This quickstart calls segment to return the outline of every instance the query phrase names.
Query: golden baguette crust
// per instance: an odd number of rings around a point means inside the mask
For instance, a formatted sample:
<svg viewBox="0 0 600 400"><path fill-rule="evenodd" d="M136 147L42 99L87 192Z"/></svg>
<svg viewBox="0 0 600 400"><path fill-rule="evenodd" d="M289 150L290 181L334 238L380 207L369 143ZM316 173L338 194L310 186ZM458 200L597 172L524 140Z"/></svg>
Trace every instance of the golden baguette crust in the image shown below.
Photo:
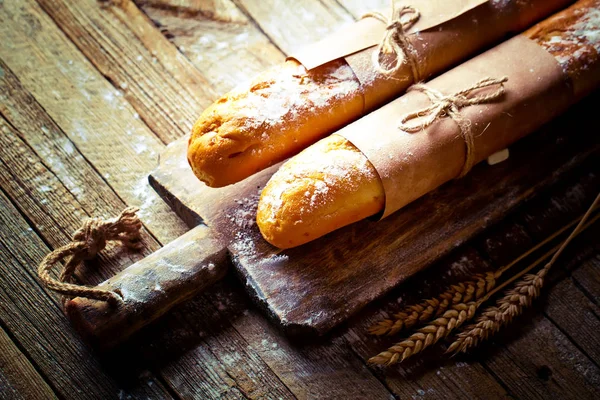
<svg viewBox="0 0 600 400"><path fill-rule="evenodd" d="M359 116L363 109L363 100L359 84L349 66L342 60L333 61L309 72L295 61L290 60L260 75L249 84L240 86L223 96L204 111L194 126L188 148L188 161L197 177L210 187L221 187L234 183L294 154L320 138Z"/></svg>
<svg viewBox="0 0 600 400"><path fill-rule="evenodd" d="M257 224L265 239L276 247L283 248L295 247L312 240L340 227L340 221L345 225L365 218L378 212L384 205L383 187L374 168L361 152L343 137L334 134L314 144L283 164L273 176L263 191L259 203L257 215Z"/></svg>
<svg viewBox="0 0 600 400"><path fill-rule="evenodd" d="M578 98L587 94L600 83L600 75L592 66L597 65L600 60L600 0L580 0L566 10L555 15L537 24L523 33L522 35L537 43L554 57L573 84L575 95Z"/></svg>
<svg viewBox="0 0 600 400"><path fill-rule="evenodd" d="M380 179L372 165L360 151L343 137L334 134L316 143L288 161L273 176L264 189L258 205L257 224L266 240L277 247L288 248L302 244L349 224L378 213L384 208L385 197ZM600 0L583 0L566 10L528 30L523 35L537 43L553 55L573 84L576 98L600 84L598 69L600 62ZM318 196L313 203L312 199L319 182L327 182L326 193ZM431 174L444 165L431 165Z"/></svg>

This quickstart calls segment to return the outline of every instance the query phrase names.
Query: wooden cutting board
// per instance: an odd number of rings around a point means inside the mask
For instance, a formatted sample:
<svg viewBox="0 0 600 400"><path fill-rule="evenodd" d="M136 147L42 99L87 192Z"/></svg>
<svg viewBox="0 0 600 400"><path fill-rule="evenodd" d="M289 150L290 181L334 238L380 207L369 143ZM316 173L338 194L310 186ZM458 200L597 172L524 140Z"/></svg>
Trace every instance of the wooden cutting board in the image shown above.
<svg viewBox="0 0 600 400"><path fill-rule="evenodd" d="M597 159L600 142L595 134L589 133L587 126L593 126L595 95L575 107L567 114L510 148L510 159L493 167L481 162L467 177L446 184L380 222L365 220L344 228L303 246L287 250L278 250L263 240L254 221L256 205L262 188L277 166L272 167L235 185L217 189L209 188L195 178L186 161L187 137L172 143L160 157L159 166L149 177L151 184L190 226L205 224L222 238L223 245L227 246L237 272L253 297L269 316L291 334L324 333L394 287L500 219L516 206L555 181L591 155Z"/></svg>

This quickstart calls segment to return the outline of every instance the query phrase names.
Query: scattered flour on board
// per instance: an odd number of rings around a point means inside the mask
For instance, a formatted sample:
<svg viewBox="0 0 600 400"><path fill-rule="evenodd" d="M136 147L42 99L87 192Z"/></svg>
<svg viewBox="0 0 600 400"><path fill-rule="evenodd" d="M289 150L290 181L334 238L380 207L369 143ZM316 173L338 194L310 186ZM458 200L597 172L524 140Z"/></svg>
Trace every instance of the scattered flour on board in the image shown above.
<svg viewBox="0 0 600 400"><path fill-rule="evenodd" d="M149 222L149 218L152 214L152 208L156 205L157 201L162 201L158 196L154 190L150 186L147 177L143 176L132 189L132 193L138 201L139 210L138 214L140 218L144 218L146 222Z"/></svg>
<svg viewBox="0 0 600 400"><path fill-rule="evenodd" d="M236 226L243 229L249 228L255 224L255 218L259 195L257 194L251 196L247 198L240 199L236 199L235 202L238 205L231 214L227 214L227 218Z"/></svg>
<svg viewBox="0 0 600 400"><path fill-rule="evenodd" d="M257 194L246 198L234 200L238 205L231 214L227 214L227 217L237 230L234 236L234 240L231 246L238 257L249 258L251 259L257 257L256 246L249 228L253 227L255 224L256 211L259 195Z"/></svg>
<svg viewBox="0 0 600 400"><path fill-rule="evenodd" d="M255 223L257 205L259 198L259 193L245 198L235 200L237 206L231 214L227 214L227 217L236 230L231 248L237 258L242 259L263 265L274 263L286 262L289 256L280 254L266 254L259 252L256 246L256 241L261 240Z"/></svg>

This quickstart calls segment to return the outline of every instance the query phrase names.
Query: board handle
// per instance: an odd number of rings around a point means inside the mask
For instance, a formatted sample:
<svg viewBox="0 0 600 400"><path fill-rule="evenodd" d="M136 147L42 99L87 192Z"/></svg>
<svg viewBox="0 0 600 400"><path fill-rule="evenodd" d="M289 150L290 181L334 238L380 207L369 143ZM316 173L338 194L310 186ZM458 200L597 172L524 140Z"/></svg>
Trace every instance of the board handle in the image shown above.
<svg viewBox="0 0 600 400"><path fill-rule="evenodd" d="M98 286L98 288L111 290L121 296L122 301L113 305L105 301L79 297L74 298L65 304L65 312L84 339L97 348L108 349L123 341L144 326L157 319L174 306L196 295L225 275L230 264L226 247L215 237L207 226L199 225L154 253L134 264Z"/></svg>

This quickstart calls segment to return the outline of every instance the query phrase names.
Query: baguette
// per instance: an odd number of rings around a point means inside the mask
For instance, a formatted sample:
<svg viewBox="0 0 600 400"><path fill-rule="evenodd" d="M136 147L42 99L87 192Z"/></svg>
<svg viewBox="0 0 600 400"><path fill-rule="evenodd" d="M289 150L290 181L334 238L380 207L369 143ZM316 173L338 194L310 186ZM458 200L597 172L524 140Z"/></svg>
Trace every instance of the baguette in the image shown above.
<svg viewBox="0 0 600 400"><path fill-rule="evenodd" d="M333 134L308 148L286 162L272 177L263 190L258 206L257 223L264 238L276 247L288 248L300 245L341 227L376 214L383 210L385 197L383 185L374 167L356 147L343 137ZM527 30L522 35L538 44L555 58L573 86L575 98L583 97L600 84L600 0L582 0L569 8ZM411 184L418 185L432 175L454 176L458 174L464 154L460 139L456 139L451 146L443 150L444 158L448 154L456 154L455 162L434 162L425 170L417 172L422 176L412 179ZM418 197L410 184L403 191L407 203ZM366 118L374 116L377 111Z"/></svg>
<svg viewBox="0 0 600 400"><path fill-rule="evenodd" d="M396 97L413 83L411 68L406 63L392 77L375 73L369 83L360 83L344 59L337 59L309 71L296 61L291 59L257 77L249 84L242 85L220 98L204 111L193 127L187 153L190 166L197 177L210 187L222 187L239 181L298 152L309 145ZM439 73L511 33L520 31L540 19L572 2L572 0L513 0L509 1L490 1L467 12L443 27L446 30L409 35L409 40L422 60L421 79ZM367 97L371 100L367 109L364 102Z"/></svg>

